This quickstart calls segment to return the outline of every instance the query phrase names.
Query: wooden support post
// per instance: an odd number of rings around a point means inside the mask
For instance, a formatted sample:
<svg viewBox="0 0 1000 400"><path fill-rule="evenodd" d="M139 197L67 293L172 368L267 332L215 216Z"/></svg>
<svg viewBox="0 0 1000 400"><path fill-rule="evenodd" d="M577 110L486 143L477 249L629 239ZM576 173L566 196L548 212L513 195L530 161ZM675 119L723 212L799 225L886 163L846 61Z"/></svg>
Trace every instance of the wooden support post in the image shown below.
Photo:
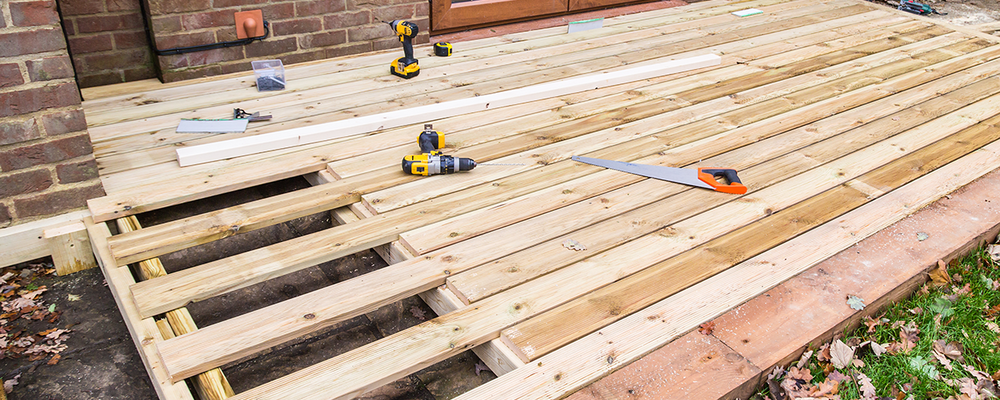
<svg viewBox="0 0 1000 400"><path fill-rule="evenodd" d="M42 236L44 231L65 226L91 215L89 211L84 210L69 213L46 219L17 225L0 230L0 254L0 266L7 266L22 262L29 261L51 255L49 241Z"/></svg>
<svg viewBox="0 0 1000 400"><path fill-rule="evenodd" d="M194 386L200 398L208 400L222 400L236 395L220 368L215 368L197 375L194 379ZM198 329L190 314L185 307L167 312L165 319L156 321L157 326L166 339L192 332ZM165 276L167 273L158 258L155 258L139 262L141 275L143 280L148 280L153 278ZM121 232L130 232L142 228L134 215L116 220L117 226Z"/></svg>
<svg viewBox="0 0 1000 400"><path fill-rule="evenodd" d="M77 221L68 225L43 231L42 237L46 240L58 275L64 275L83 270L96 267L97 265L86 228L83 222Z"/></svg>

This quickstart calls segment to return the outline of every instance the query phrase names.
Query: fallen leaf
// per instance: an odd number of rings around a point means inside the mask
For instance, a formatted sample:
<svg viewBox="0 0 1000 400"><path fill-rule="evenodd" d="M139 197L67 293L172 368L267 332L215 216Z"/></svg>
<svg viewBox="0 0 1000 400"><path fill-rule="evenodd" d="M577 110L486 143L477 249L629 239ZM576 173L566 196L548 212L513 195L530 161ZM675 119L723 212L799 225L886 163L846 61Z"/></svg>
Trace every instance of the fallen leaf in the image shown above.
<svg viewBox="0 0 1000 400"><path fill-rule="evenodd" d="M61 357L61 355L60 354L56 354L46 363L49 365L56 365L59 361Z"/></svg>
<svg viewBox="0 0 1000 400"><path fill-rule="evenodd" d="M831 343L830 349L831 361L837 369L842 369L851 364L854 354L854 349L847 345L842 341L838 339Z"/></svg>
<svg viewBox="0 0 1000 400"><path fill-rule="evenodd" d="M930 237L929 234L928 234L924 232L917 232L916 235L918 241L923 241L929 238Z"/></svg>
<svg viewBox="0 0 1000 400"><path fill-rule="evenodd" d="M783 389L788 398L795 399L810 397L812 387L809 383L812 379L811 372L807 369L800 370L795 367L791 367L787 375L780 385L780 388Z"/></svg>
<svg viewBox="0 0 1000 400"><path fill-rule="evenodd" d="M578 251L586 250L587 248L585 246L578 242L572 239L566 239L566 240L562 242L563 247L564 247L571 250Z"/></svg>
<svg viewBox="0 0 1000 400"><path fill-rule="evenodd" d="M963 394L975 399L982 398L979 394L977 386L974 380L970 378L960 378L959 381L959 391Z"/></svg>
<svg viewBox="0 0 1000 400"><path fill-rule="evenodd" d="M866 365L865 364L862 360L856 358L851 361L851 365L857 368L862 368Z"/></svg>
<svg viewBox="0 0 1000 400"><path fill-rule="evenodd" d="M879 356L883 354L887 351L886 347L876 342L872 342L870 346L873 352L876 356Z"/></svg>
<svg viewBox="0 0 1000 400"><path fill-rule="evenodd" d="M923 311L924 310L920 307L917 307L910 309L907 311L911 313L911 314L918 315L922 313Z"/></svg>
<svg viewBox="0 0 1000 400"><path fill-rule="evenodd" d="M929 276L931 280L932 285L936 287L946 286L951 284L952 280L947 271L947 266L942 260L938 260L937 267L929 272Z"/></svg>
<svg viewBox="0 0 1000 400"><path fill-rule="evenodd" d="M832 371L827 377L827 379L834 380L840 382L850 379L850 377L838 371Z"/></svg>
<svg viewBox="0 0 1000 400"><path fill-rule="evenodd" d="M913 357L909 359L909 366L914 370L922 374L931 379L938 380L940 375L935 366L929 363L921 357Z"/></svg>
<svg viewBox="0 0 1000 400"><path fill-rule="evenodd" d="M996 304L998 305L992 307L984 312L986 317L991 319L1000 314L1000 304Z"/></svg>
<svg viewBox="0 0 1000 400"><path fill-rule="evenodd" d="M986 321L985 324L987 328L995 333L1000 334L1000 326L999 326L995 323L991 321Z"/></svg>
<svg viewBox="0 0 1000 400"><path fill-rule="evenodd" d="M1000 244L993 244L987 246L987 252L992 261L996 262L1000 262Z"/></svg>
<svg viewBox="0 0 1000 400"><path fill-rule="evenodd" d="M815 398L823 398L830 397L837 394L839 390L839 382L828 378L817 385L812 391L809 395Z"/></svg>
<svg viewBox="0 0 1000 400"><path fill-rule="evenodd" d="M863 321L867 328L867 333L874 333L876 328L881 324L880 319L876 319L869 316L864 316Z"/></svg>
<svg viewBox="0 0 1000 400"><path fill-rule="evenodd" d="M954 293L955 294L960 296L970 294L971 290L970 285L969 283L966 283L963 287L955 290Z"/></svg>
<svg viewBox="0 0 1000 400"><path fill-rule="evenodd" d="M715 326L715 322L714 321L710 321L700 325L699 332L700 333L704 335L711 335L713 332Z"/></svg>
<svg viewBox="0 0 1000 400"><path fill-rule="evenodd" d="M426 312L416 306L411 306L410 312L417 318L424 321Z"/></svg>
<svg viewBox="0 0 1000 400"><path fill-rule="evenodd" d="M919 341L919 330L911 320L911 324L901 328L899 333L901 350L905 354L915 347L917 342Z"/></svg>
<svg viewBox="0 0 1000 400"><path fill-rule="evenodd" d="M82 298L80 296L72 294L68 294L67 299L69 301L78 301Z"/></svg>
<svg viewBox="0 0 1000 400"><path fill-rule="evenodd" d="M935 298L934 303L929 306L929 311L930 311L936 314L940 314L942 318L946 318L954 314L954 309L952 308L953 302L948 299L941 297L937 297L939 298Z"/></svg>
<svg viewBox="0 0 1000 400"><path fill-rule="evenodd" d="M21 376L21 374L19 374L14 376L14 377L3 381L3 388L6 393L11 393L13 389L14 386L18 384L18 380Z"/></svg>
<svg viewBox="0 0 1000 400"><path fill-rule="evenodd" d="M800 357L796 365L797 368L801 369L807 366L810 359L811 358L814 351L810 350L811 351L805 351Z"/></svg>
<svg viewBox="0 0 1000 400"><path fill-rule="evenodd" d="M932 354L945 369L949 371L953 370L953 367L951 365L951 361L944 355L940 352L936 350L932 350L931 354Z"/></svg>
<svg viewBox="0 0 1000 400"><path fill-rule="evenodd" d="M852 309L857 310L863 310L865 307L864 300L854 295L850 295L847 299L847 303Z"/></svg>
<svg viewBox="0 0 1000 400"><path fill-rule="evenodd" d="M817 360L824 362L826 361L830 361L831 358L830 345L829 343L824 343L819 349L817 355L816 353Z"/></svg>
<svg viewBox="0 0 1000 400"><path fill-rule="evenodd" d="M871 379L864 374L860 372L857 377L857 382L859 386L859 390L862 396L861 398L865 400L873 400L877 399L876 389L872 383Z"/></svg>
<svg viewBox="0 0 1000 400"><path fill-rule="evenodd" d="M42 286L35 290L34 290L21 294L21 297L34 300L35 298L43 293L48 290L45 286Z"/></svg>
<svg viewBox="0 0 1000 400"><path fill-rule="evenodd" d="M962 363L966 362L962 354L964 350L959 342L948 342L944 340L935 340L932 346L933 350L938 352L950 359L955 360Z"/></svg>

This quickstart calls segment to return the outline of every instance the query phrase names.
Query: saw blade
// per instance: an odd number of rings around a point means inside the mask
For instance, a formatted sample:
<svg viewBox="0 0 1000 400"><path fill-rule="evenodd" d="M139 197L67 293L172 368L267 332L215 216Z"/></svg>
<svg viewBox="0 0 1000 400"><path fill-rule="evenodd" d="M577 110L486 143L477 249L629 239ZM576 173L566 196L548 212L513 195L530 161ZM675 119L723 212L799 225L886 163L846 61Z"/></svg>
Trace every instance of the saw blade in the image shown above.
<svg viewBox="0 0 1000 400"><path fill-rule="evenodd" d="M573 156L572 160L619 171L647 177L687 185L714 190L715 188L699 179L697 170L691 169L638 164L619 161L607 160L587 157Z"/></svg>

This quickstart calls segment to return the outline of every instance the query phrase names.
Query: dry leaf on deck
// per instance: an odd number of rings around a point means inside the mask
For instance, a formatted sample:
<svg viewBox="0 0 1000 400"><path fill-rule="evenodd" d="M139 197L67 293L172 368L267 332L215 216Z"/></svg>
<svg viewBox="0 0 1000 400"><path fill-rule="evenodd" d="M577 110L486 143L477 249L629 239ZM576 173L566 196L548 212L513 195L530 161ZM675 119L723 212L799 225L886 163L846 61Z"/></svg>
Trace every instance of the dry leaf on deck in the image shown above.
<svg viewBox="0 0 1000 400"><path fill-rule="evenodd" d="M699 332L700 333L704 335L710 335L713 333L715 325L714 321L710 321L700 325Z"/></svg>
<svg viewBox="0 0 1000 400"><path fill-rule="evenodd" d="M857 310L863 310L865 307L864 300L861 298L853 295L849 295L847 299L847 303L852 309Z"/></svg>
<svg viewBox="0 0 1000 400"><path fill-rule="evenodd" d="M847 345L842 341L838 339L831 343L830 349L831 361L837 369L842 369L851 364L854 356L854 349Z"/></svg>
<svg viewBox="0 0 1000 400"><path fill-rule="evenodd" d="M952 279L948 274L947 268L947 264L942 261L943 260L938 260L937 267L930 271L929 274L930 279L933 286L938 287L949 285L952 283Z"/></svg>
<svg viewBox="0 0 1000 400"><path fill-rule="evenodd" d="M572 239L566 239L566 240L562 242L563 247L564 247L571 250L578 251L586 250L587 248L585 246L578 242Z"/></svg>

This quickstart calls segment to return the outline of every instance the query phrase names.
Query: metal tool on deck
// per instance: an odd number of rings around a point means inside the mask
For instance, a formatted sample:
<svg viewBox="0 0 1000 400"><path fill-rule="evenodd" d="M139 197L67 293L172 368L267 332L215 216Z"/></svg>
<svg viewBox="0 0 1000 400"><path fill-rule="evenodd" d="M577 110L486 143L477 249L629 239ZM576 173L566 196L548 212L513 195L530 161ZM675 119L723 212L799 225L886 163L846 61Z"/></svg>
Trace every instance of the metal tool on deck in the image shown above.
<svg viewBox="0 0 1000 400"><path fill-rule="evenodd" d="M394 75L407 79L409 79L419 75L420 68L417 60L413 54L413 50L412 41L416 36L418 32L418 26L412 22L401 20L395 20L388 23L402 43L404 51L404 56L391 61L390 72Z"/></svg>
<svg viewBox="0 0 1000 400"><path fill-rule="evenodd" d="M409 174L426 176L452 173L471 170L478 165L497 166L512 166L524 164L478 164L472 159L444 155L436 150L445 146L445 136L432 128L432 124L425 124L424 129L418 137L418 144L422 154L405 156L402 161L402 170Z"/></svg>
<svg viewBox="0 0 1000 400"><path fill-rule="evenodd" d="M908 12L920 15L936 14L941 15L945 15L948 13L941 13L934 9L928 5L911 0L900 0L898 5L898 9Z"/></svg>
<svg viewBox="0 0 1000 400"><path fill-rule="evenodd" d="M573 156L572 160L619 171L671 182L733 194L746 194L747 188L741 182L735 169L705 168L691 169L637 164L619 161ZM720 183L717 179L722 179L726 183Z"/></svg>

